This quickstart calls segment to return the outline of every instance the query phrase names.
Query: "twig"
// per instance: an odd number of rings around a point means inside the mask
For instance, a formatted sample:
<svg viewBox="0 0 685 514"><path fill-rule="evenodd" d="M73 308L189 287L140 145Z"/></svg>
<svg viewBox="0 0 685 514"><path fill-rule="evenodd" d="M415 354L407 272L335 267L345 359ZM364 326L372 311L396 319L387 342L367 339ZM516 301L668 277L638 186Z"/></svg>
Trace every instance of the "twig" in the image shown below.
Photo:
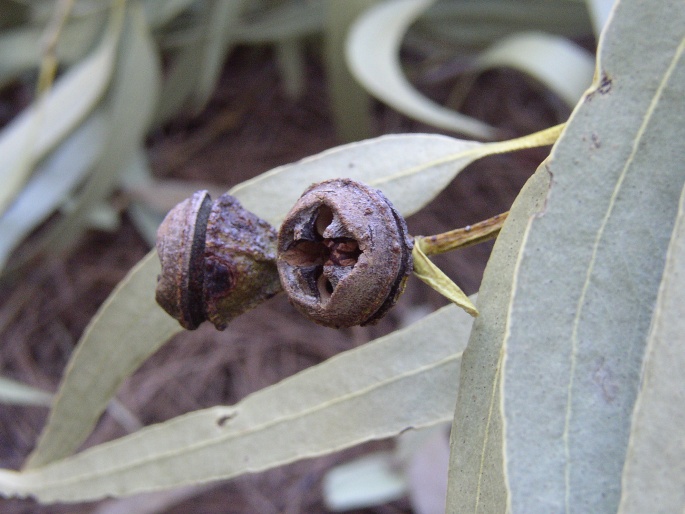
<svg viewBox="0 0 685 514"><path fill-rule="evenodd" d="M477 244L495 238L498 234L508 215L508 211L472 225L439 234L428 236L416 236L417 243L421 245L421 248L426 255L434 255L444 253L457 248L461 248Z"/></svg>

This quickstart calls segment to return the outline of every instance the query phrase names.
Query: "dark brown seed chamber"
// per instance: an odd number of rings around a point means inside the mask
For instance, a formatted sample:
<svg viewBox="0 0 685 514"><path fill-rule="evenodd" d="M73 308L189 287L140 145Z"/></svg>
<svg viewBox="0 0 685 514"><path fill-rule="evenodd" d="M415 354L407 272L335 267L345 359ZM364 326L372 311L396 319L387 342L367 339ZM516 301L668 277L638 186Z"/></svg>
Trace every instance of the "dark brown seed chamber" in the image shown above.
<svg viewBox="0 0 685 514"><path fill-rule="evenodd" d="M273 227L242 207L234 197L226 193L212 203L207 191L198 191L190 198L182 202L172 209L158 229L157 248L162 267L156 291L157 302L186 329L195 329L205 320L212 322L218 330L223 330L231 319L259 304L282 290L275 263L277 235Z"/></svg>
<svg viewBox="0 0 685 514"><path fill-rule="evenodd" d="M280 229L278 241L278 269L283 287L293 304L308 317L319 324L336 328L372 324L378 321L395 303L402 291L413 266L411 254L413 243L407 232L406 222L381 192L366 185L350 179L335 179L315 184L305 191L287 216Z"/></svg>

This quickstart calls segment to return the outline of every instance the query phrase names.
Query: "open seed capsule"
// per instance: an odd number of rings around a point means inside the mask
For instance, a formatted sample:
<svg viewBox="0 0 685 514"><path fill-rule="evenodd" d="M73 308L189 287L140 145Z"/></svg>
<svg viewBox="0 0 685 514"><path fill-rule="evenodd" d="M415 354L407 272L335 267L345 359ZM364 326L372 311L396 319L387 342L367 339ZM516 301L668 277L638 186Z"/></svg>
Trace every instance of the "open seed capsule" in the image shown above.
<svg viewBox="0 0 685 514"><path fill-rule="evenodd" d="M315 184L305 191L285 219L280 229L278 240L278 269L283 287L293 305L316 323L335 328L375 323L393 306L401 293L413 266L411 254L413 243L407 232L406 222L381 192L366 185L349 179L335 179Z"/></svg>

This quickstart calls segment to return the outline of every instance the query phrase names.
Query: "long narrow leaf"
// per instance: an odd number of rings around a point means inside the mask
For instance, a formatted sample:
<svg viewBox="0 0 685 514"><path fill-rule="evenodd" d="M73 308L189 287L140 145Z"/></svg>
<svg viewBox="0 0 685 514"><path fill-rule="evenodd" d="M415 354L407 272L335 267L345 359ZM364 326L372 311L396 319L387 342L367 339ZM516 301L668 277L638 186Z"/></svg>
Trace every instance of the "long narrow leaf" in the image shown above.
<svg viewBox="0 0 685 514"><path fill-rule="evenodd" d="M434 0L387 0L368 11L356 22L350 31L347 43L347 59L350 69L355 77L371 94L404 114L437 127L462 133L472 137L483 139L493 139L495 134L494 129L483 122L458 113L433 102L412 87L402 72L399 59L399 52L402 39L410 25Z"/></svg>
<svg viewBox="0 0 685 514"><path fill-rule="evenodd" d="M90 330L102 330L105 344L101 346L78 345L85 363L74 378L67 372L60 394L45 431L28 462L28 466L35 466L69 454L74 451L85 438L119 384L126 376L123 372L132 373L142 361L140 356L149 356L152 350L146 347L121 345L111 336L122 330L131 330L128 339L147 336L144 329L157 321L161 333L170 336L169 323L154 311L144 320L136 309L139 299L153 296L155 281L154 263L149 260L141 262L140 267L150 266L152 273L145 275L150 281L139 278L129 288L123 287L134 299L128 306L124 301L113 302L115 318L102 320L106 327ZM118 77L110 106L112 139L104 151L99 165L84 188L76 208L58 224L47 240L53 240L55 246L65 244L81 229L84 215L108 194L121 178L121 171L126 163L122 156L133 159L149 122L158 82L158 67L141 10L134 6L129 14L128 33L118 71ZM97 409L84 408L83 393L69 394L70 387L83 391L89 388L91 383L91 401L97 405ZM136 325L129 324L119 309L137 321L140 333L134 336ZM107 369L102 374L86 378L94 366ZM115 353L115 348L123 354L117 359L106 353ZM112 323L120 329L108 328L106 323ZM54 415L61 409L66 409L62 415ZM155 348L154 339L150 344Z"/></svg>
<svg viewBox="0 0 685 514"><path fill-rule="evenodd" d="M123 495L232 477L335 451L367 441L395 435L406 429L428 426L451 419L458 381L460 359L471 325L470 317L453 306L448 306L403 330L342 354L249 396L235 406L204 409L142 430L130 436L95 447L75 456L41 468L20 473L6 471L0 472L0 490L4 495L33 496L44 502L89 500L115 494Z"/></svg>
<svg viewBox="0 0 685 514"><path fill-rule="evenodd" d="M594 60L591 54L568 39L539 32L527 32L513 35L498 42L478 57L475 65L477 72L496 67L508 67L520 70L543 84L557 95L571 107L575 106L584 92L591 84L594 72Z"/></svg>
<svg viewBox="0 0 685 514"><path fill-rule="evenodd" d="M53 396L51 393L27 385L20 382L2 377L0 377L0 403L9 404L32 406L48 407L52 404Z"/></svg>
<svg viewBox="0 0 685 514"><path fill-rule="evenodd" d="M102 151L106 140L106 122L101 111L97 111L86 120L41 164L6 212L0 218L0 268L3 267L12 250L34 229L64 203L68 197L91 169Z"/></svg>
<svg viewBox="0 0 685 514"><path fill-rule="evenodd" d="M49 93L24 111L0 132L0 178L4 186L0 189L0 213L4 212L28 177L35 163L39 160L62 139L91 111L106 89L112 72L122 23L123 8L119 2L113 9L109 26L101 44L92 54L60 78Z"/></svg>
<svg viewBox="0 0 685 514"><path fill-rule="evenodd" d="M475 320L469 344L463 355L463 374L451 433L449 483L447 501L447 513L463 512L484 513L506 511L507 494L504 479L502 448L502 418L499 406L501 400L500 379L502 359L501 346L507 330L506 319L518 252L525 237L526 226L531 216L542 209L550 183L550 177L546 169L539 169L519 194L496 241L492 255L488 262L478 296L479 317Z"/></svg>

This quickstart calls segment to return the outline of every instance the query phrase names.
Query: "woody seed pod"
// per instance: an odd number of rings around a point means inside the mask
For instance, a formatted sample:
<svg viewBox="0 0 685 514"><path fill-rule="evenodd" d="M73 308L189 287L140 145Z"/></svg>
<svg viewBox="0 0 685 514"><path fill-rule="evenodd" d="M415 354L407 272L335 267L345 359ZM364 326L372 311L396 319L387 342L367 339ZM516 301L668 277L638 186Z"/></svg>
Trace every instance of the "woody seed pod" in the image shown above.
<svg viewBox="0 0 685 514"><path fill-rule="evenodd" d="M205 320L212 322L218 330L223 330L231 319L257 305L282 290L276 267L276 232L272 226L243 208L235 198L226 193L213 203L207 191L198 191L169 212L157 231L157 249L162 267L156 290L156 301L186 329L195 329Z"/></svg>
<svg viewBox="0 0 685 514"><path fill-rule="evenodd" d="M378 321L395 303L402 291L413 266L411 254L413 243L407 232L405 221L381 192L366 185L349 179L335 179L315 184L306 190L286 217L280 229L278 241L278 269L283 287L291 302L305 315L319 324L336 328L372 324Z"/></svg>

